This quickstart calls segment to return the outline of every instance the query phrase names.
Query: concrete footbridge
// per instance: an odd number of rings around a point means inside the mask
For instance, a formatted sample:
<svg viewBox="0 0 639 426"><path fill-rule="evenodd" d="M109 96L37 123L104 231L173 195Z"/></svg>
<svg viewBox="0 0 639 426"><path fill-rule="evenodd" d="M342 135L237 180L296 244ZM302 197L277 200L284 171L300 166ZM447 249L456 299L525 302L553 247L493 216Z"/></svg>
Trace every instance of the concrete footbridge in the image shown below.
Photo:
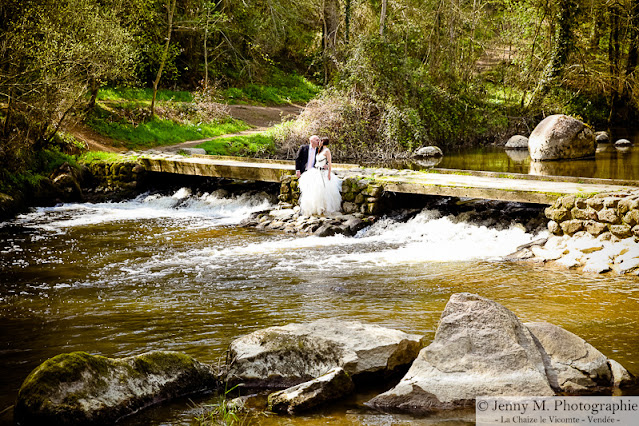
<svg viewBox="0 0 639 426"><path fill-rule="evenodd" d="M432 169L421 171L362 167L350 164L334 164L333 170L340 178L359 177L373 184L381 185L386 192L474 198L528 203L551 204L559 197L566 195L588 196L598 193L626 190L630 187L639 187L639 181L632 181L555 176L535 176L531 175L439 169ZM249 159L238 157L208 156L200 155L186 156L162 154L140 156L138 160L148 172L156 172L271 182L280 182L283 175L293 175L295 168L294 161Z"/></svg>

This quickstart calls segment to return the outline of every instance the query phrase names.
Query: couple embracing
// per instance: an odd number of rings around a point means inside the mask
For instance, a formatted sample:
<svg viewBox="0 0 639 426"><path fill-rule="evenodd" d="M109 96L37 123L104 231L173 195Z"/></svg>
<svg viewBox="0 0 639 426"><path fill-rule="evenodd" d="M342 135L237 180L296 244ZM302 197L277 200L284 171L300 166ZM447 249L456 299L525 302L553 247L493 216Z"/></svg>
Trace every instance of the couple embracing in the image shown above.
<svg viewBox="0 0 639 426"><path fill-rule="evenodd" d="M321 138L316 135L309 137L309 144L301 146L296 157L296 174L299 179L299 187L301 192L300 201L301 214L308 216L339 212L341 205L341 181L332 171L332 164L331 153L328 147L329 141L327 137Z"/></svg>

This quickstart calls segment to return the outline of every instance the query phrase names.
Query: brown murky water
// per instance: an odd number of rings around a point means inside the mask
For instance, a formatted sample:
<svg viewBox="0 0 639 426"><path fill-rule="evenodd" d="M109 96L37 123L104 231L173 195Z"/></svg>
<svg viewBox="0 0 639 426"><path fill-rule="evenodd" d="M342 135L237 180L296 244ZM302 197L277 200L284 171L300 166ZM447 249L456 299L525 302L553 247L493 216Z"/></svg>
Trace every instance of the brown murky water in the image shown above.
<svg viewBox="0 0 639 426"><path fill-rule="evenodd" d="M239 228L235 225L251 211L264 209L269 203L259 198L220 198L212 194L192 194L184 189L175 194L143 196L123 203L66 205L38 210L0 226L0 411L12 406L23 378L41 362L60 353L80 350L111 357L121 357L158 349L184 352L204 362L217 362L233 338L260 328L331 317L368 322L433 337L440 314L451 294L468 291L494 299L515 312L524 321L550 321L577 334L639 375L639 278L584 275L501 262L497 259L536 237L518 229L497 231L448 220L432 212L424 212L406 224L383 221L354 238L334 237L298 237ZM361 404L371 395L359 395L342 404L300 417L262 416L255 421L260 424L317 425L321 424L376 425L401 424L439 424L451 418L389 415L368 410ZM121 424L158 425L192 424L199 410L188 399L141 412ZM453 413L454 424L464 423L469 413ZM10 423L10 409L0 416L0 423ZM215 401L214 395L194 401L198 403Z"/></svg>

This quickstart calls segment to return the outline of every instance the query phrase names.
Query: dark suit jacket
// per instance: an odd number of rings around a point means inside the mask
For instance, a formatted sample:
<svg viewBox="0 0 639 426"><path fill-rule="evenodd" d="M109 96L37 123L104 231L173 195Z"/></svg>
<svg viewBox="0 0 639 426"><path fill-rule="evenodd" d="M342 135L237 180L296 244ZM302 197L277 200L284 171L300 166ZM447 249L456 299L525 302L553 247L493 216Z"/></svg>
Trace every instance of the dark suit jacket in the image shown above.
<svg viewBox="0 0 639 426"><path fill-rule="evenodd" d="M297 154L295 161L295 169L300 171L301 173L305 173L308 162L309 149L310 145L306 144L300 147Z"/></svg>

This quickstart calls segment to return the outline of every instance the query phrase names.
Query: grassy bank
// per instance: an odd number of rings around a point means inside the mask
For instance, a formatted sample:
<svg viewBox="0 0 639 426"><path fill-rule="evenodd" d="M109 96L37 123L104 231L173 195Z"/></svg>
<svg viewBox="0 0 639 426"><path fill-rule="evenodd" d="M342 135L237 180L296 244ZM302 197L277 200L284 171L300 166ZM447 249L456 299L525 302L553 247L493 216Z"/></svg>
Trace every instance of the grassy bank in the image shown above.
<svg viewBox="0 0 639 426"><path fill-rule="evenodd" d="M220 92L222 97L227 103L250 103L268 105L279 105L293 103L307 103L312 99L320 92L321 88L300 75L294 74L288 75L281 73L276 73L268 79L266 84L261 85L259 84L249 83L241 87L235 87L226 89Z"/></svg>
<svg viewBox="0 0 639 426"><path fill-rule="evenodd" d="M291 103L306 103L319 93L320 88L297 74L288 75L276 72L262 84L248 83L240 87L196 92L165 90L157 91L156 116L150 117L150 106L153 93L149 88L115 87L104 87L98 93L96 108L87 118L86 122L94 131L113 140L116 145L132 150L139 150L236 133L251 128L248 124L231 117L228 105L234 103L261 105L279 105ZM237 137L211 142L204 147L212 154L227 155L254 155L273 151L272 140L262 136L253 136L248 138Z"/></svg>
<svg viewBox="0 0 639 426"><path fill-rule="evenodd" d="M92 129L119 142L123 146L132 150L146 149L154 147L175 144L183 142L215 137L226 134L239 132L250 128L247 124L239 120L229 119L222 121L217 121L206 123L177 122L170 119L154 118L146 122L134 123L102 116L92 118L88 123Z"/></svg>
<svg viewBox="0 0 639 426"><path fill-rule="evenodd" d="M220 138L204 142L196 147L206 149L207 154L212 155L225 155L240 156L257 157L262 156L267 157L276 154L276 146L273 136L268 132L263 132L249 135L242 135Z"/></svg>
<svg viewBox="0 0 639 426"><path fill-rule="evenodd" d="M36 152L30 159L25 159L26 163L18 170L11 170L4 167L0 167L0 193L5 193L11 195L25 191L32 191L55 170L66 162L76 168L78 165L75 157L53 149Z"/></svg>

